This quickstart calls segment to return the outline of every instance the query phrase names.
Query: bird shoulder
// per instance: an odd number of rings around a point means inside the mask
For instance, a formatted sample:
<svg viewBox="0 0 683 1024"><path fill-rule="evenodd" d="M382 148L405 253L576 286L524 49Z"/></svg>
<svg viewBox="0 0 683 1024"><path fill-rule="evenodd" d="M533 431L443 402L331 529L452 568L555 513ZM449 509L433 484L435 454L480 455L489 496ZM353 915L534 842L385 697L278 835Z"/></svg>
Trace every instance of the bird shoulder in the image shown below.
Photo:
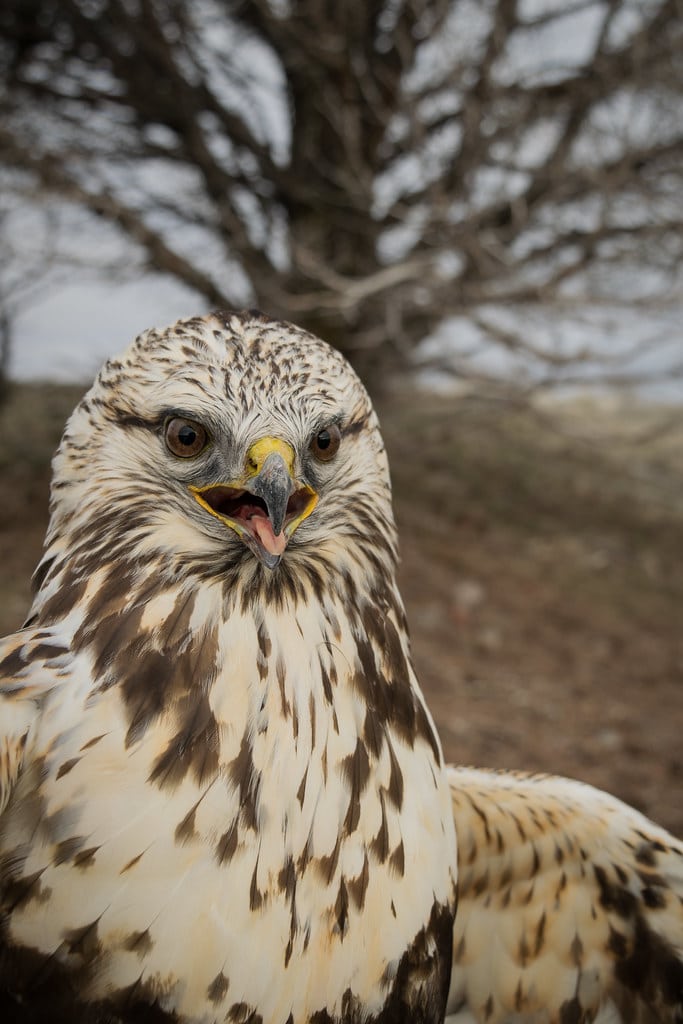
<svg viewBox="0 0 683 1024"><path fill-rule="evenodd" d="M449 776L458 843L459 900L454 939L454 962L449 1013L466 1006L477 1020L501 1022L545 1012L547 1021L594 1021L609 1005L622 1014L622 1020L638 1021L642 1012L654 1013L657 1020L674 1021L683 1003L683 844L626 804L587 785L558 777L449 767Z"/></svg>
<svg viewBox="0 0 683 1024"><path fill-rule="evenodd" d="M0 815L4 811L20 772L30 741L32 729L39 715L39 709L45 697L58 684L59 670L68 654L68 648L51 630L26 628L6 637L0 643Z"/></svg>

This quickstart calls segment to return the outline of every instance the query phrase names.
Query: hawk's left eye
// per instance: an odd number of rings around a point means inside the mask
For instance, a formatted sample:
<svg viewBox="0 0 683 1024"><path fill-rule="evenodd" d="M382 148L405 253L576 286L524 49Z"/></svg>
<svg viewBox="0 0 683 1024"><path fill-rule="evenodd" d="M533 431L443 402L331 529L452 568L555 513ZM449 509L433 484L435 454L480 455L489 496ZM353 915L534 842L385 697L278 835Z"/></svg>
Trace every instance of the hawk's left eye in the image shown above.
<svg viewBox="0 0 683 1024"><path fill-rule="evenodd" d="M339 428L336 424L331 424L330 426L318 432L312 439L310 445L310 450L316 459L323 462L330 461L336 454L339 448L341 440L341 432Z"/></svg>
<svg viewBox="0 0 683 1024"><path fill-rule="evenodd" d="M206 446L208 439L208 434L204 427L198 422L178 417L173 417L167 423L165 429L165 439L167 447L171 453L181 458L190 458L200 453Z"/></svg>

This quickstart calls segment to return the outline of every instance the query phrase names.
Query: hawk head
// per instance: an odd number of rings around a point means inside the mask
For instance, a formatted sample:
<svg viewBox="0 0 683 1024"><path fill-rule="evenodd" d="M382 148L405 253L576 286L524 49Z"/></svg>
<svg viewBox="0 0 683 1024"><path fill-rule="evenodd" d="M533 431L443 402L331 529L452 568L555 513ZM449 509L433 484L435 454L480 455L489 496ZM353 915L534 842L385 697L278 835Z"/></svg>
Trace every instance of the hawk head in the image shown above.
<svg viewBox="0 0 683 1024"><path fill-rule="evenodd" d="M117 557L144 563L154 557L162 574L239 575L244 581L300 574L342 577L360 567L367 578L368 567L394 571L396 547L387 461L376 418L367 393L345 359L319 339L298 328L254 314L218 313L179 322L167 329L146 331L117 359L108 361L69 421L55 461L47 553L68 533L71 556L93 566Z"/></svg>

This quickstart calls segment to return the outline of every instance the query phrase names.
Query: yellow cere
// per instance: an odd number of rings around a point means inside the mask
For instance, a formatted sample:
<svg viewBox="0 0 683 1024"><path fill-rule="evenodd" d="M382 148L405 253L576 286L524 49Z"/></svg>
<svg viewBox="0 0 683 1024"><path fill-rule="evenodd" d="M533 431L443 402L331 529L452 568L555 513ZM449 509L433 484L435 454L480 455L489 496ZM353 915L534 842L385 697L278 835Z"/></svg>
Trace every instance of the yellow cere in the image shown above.
<svg viewBox="0 0 683 1024"><path fill-rule="evenodd" d="M291 445L284 441L274 437L266 436L253 443L248 451L245 466L247 479L258 474L268 456L274 453L281 455L291 476L294 477L294 466L295 454Z"/></svg>

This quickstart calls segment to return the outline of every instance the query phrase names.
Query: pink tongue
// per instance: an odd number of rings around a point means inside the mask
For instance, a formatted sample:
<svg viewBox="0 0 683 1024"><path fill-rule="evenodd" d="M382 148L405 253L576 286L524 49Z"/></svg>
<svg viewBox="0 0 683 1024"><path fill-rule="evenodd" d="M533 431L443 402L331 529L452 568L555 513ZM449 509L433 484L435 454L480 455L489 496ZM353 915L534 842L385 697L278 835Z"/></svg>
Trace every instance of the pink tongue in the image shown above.
<svg viewBox="0 0 683 1024"><path fill-rule="evenodd" d="M264 516L252 516L249 521L253 532L267 552L273 555L280 555L284 552L287 541L284 530L277 536L274 534L270 519Z"/></svg>

